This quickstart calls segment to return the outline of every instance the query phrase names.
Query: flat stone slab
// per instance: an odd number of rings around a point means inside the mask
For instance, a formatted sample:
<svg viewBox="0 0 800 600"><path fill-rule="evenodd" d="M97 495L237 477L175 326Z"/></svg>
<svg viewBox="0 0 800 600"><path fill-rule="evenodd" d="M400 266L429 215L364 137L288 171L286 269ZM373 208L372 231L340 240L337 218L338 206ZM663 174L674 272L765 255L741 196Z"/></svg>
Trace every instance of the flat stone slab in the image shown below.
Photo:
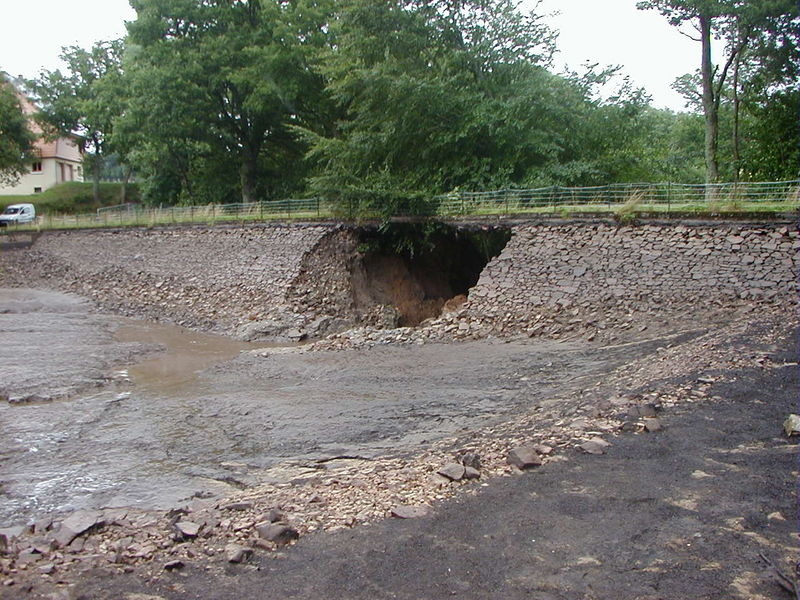
<svg viewBox="0 0 800 600"><path fill-rule="evenodd" d="M63 547L68 545L77 537L91 529L104 523L104 518L102 513L97 511L78 511L67 517L62 523L59 531L54 538L59 547Z"/></svg>
<svg viewBox="0 0 800 600"><path fill-rule="evenodd" d="M202 525L189 521L180 521L175 524L175 528L183 535L186 537L195 537L198 535Z"/></svg>
<svg viewBox="0 0 800 600"><path fill-rule="evenodd" d="M543 463L535 447L530 445L525 445L514 448L509 451L507 458L508 463L521 469L526 469L542 465Z"/></svg>
<svg viewBox="0 0 800 600"><path fill-rule="evenodd" d="M582 443L578 445L579 449L586 453L596 455L601 455L605 453L606 449L610 444L601 439L593 439Z"/></svg>
<svg viewBox="0 0 800 600"><path fill-rule="evenodd" d="M463 479L466 471L464 466L460 464L454 463L449 463L444 466L437 471L438 474L443 476L452 481L459 481Z"/></svg>

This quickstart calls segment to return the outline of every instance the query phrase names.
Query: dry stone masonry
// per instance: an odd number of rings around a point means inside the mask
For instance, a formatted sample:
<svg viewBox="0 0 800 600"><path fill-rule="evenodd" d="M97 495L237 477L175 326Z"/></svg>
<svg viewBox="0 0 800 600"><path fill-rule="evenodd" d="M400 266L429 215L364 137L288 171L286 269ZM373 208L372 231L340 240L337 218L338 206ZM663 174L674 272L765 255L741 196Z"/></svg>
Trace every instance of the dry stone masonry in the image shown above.
<svg viewBox="0 0 800 600"><path fill-rule="evenodd" d="M726 312L738 307L796 302L800 241L796 224L670 222L620 226L610 221L524 222L512 226L512 236L502 253L487 264L466 302L415 329L393 329L392 321L368 318L394 307L364 306L364 286L370 284L360 277L358 239L353 226L329 224L274 224L228 227L189 227L103 231L47 232L30 249L5 252L0 280L3 285L41 285L76 292L113 311L233 334L249 340L320 338L329 333L351 329L316 346L331 349L383 342L417 342L428 339L478 338L493 334L508 335L579 336L615 339L621 329L653 327L656 320L668 321L683 315L696 317L704 311Z"/></svg>
<svg viewBox="0 0 800 600"><path fill-rule="evenodd" d="M236 327L274 317L277 312L286 311L285 300L293 280L297 277L303 257L331 227L326 225L272 224L267 226L136 229L107 231L48 232L42 235L31 250L27 250L24 259L8 261L4 279L18 285L31 285L37 282L69 290L94 299L103 307L126 314L167 320L188 326L232 332Z"/></svg>
<svg viewBox="0 0 800 600"><path fill-rule="evenodd" d="M572 310L579 314L600 309L605 312L641 312L704 309L713 306L724 308L743 300L757 301L793 302L796 296L800 247L797 226L782 225L726 224L616 226L604 223L574 223L561 225L523 225L515 228L513 237L500 256L489 263L469 295L468 315L483 320L517 323L521 327L529 326L536 315L549 310Z"/></svg>

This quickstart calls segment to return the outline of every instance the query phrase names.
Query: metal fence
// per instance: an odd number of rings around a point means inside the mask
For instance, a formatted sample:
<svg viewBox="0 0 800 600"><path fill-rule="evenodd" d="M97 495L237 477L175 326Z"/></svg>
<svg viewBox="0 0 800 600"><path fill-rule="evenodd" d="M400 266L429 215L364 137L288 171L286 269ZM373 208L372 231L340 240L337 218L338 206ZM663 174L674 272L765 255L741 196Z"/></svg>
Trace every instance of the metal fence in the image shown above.
<svg viewBox="0 0 800 600"><path fill-rule="evenodd" d="M453 192L432 198L421 213L441 217L496 215L608 213L612 212L620 214L641 212L656 213L770 212L791 211L800 208L800 180L778 182L698 184L653 183L619 184L589 187L566 187L554 186L532 189L510 189L481 192ZM308 198L233 204L213 204L202 206L147 207L129 204L98 209L94 214L72 215L42 215L37 227L50 228L113 226L147 226L171 224L261 221L280 219L368 218L372 215L351 205L342 205L319 198Z"/></svg>
<svg viewBox="0 0 800 600"><path fill-rule="evenodd" d="M800 180L778 182L693 184L659 183L633 183L586 187L567 187L553 186L531 189L510 189L482 192L454 192L438 197L438 210L440 215L515 214L571 210L577 212L639 211L670 212L674 211L693 212L752 210L779 210L783 208L790 210L800 206Z"/></svg>

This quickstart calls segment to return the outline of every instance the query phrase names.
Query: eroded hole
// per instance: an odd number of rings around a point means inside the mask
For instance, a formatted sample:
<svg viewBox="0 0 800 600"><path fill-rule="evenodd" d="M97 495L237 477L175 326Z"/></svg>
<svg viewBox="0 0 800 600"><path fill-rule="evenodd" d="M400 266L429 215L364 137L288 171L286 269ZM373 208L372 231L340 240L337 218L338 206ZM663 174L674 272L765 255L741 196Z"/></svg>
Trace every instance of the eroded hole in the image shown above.
<svg viewBox="0 0 800 600"><path fill-rule="evenodd" d="M412 224L408 223L393 223L380 227L366 227L357 229L359 257L352 269L352 285L356 310L368 316L372 310L374 324L385 327L398 326L415 326L427 319L439 316L444 308L455 309L466 300L470 289L476 284L485 265L503 250L511 236L509 228L487 226L465 229L439 223Z"/></svg>

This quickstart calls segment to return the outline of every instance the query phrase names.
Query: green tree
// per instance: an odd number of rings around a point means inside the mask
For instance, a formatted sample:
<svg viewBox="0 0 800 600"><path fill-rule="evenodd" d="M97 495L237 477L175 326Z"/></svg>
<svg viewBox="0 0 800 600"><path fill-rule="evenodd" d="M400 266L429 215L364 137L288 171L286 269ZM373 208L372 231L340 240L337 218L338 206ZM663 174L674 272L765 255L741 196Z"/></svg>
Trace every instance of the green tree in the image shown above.
<svg viewBox="0 0 800 600"><path fill-rule="evenodd" d="M406 202L462 187L487 188L523 181L533 166L555 160L560 148L551 134L560 116L542 109L560 106L559 92L570 87L545 69L553 50L553 34L535 14L525 15L517 11L517 3L503 0L396 0L385 2L350 0L342 2L331 30L335 40L323 68L328 90L342 115L333 133L308 135L313 148L309 156L319 167L311 185L320 194L390 212L403 203L403 210L415 210Z"/></svg>
<svg viewBox="0 0 800 600"><path fill-rule="evenodd" d="M236 169L242 201L257 201L260 190L269 194L269 184L263 184L265 173L292 180L305 150L291 127L301 126L316 130L321 112L323 80L312 67L316 49L328 42L325 27L328 17L327 3L309 0L131 0L138 17L129 26L134 127L143 124L152 158L158 153L181 155L171 164L184 180L181 188L187 192L200 175L199 165L218 158Z"/></svg>
<svg viewBox="0 0 800 600"><path fill-rule="evenodd" d="M720 173L718 150L721 106L730 85L728 80L733 70L733 152L734 172L739 173L738 95L739 83L739 69L749 48L780 34L787 17L796 19L797 5L793 0L762 0L758 2L746 2L742 0L648 0L637 3L639 9L655 9L666 17L672 25L680 27L688 23L693 25L699 37L695 38L701 45L701 56L699 74L699 99L705 119L705 138L704 142L707 182L719 181ZM725 51L722 68L712 63L712 45L716 42L723 42ZM678 83L677 88L686 93L691 91L692 77L683 77Z"/></svg>
<svg viewBox="0 0 800 600"><path fill-rule="evenodd" d="M0 183L14 185L29 169L36 157L34 145L35 137L29 128L28 121L23 111L16 91L12 84L0 75Z"/></svg>
<svg viewBox="0 0 800 600"><path fill-rule="evenodd" d="M40 108L37 119L48 137L54 137L79 134L85 155L84 162L92 173L95 202L99 201L99 183L105 155L113 133L113 120L121 112L122 98L115 92L122 76L121 65L124 45L121 40L97 42L88 50L76 46L63 48L61 59L68 65L66 74L59 70L42 72L36 80L27 82Z"/></svg>

